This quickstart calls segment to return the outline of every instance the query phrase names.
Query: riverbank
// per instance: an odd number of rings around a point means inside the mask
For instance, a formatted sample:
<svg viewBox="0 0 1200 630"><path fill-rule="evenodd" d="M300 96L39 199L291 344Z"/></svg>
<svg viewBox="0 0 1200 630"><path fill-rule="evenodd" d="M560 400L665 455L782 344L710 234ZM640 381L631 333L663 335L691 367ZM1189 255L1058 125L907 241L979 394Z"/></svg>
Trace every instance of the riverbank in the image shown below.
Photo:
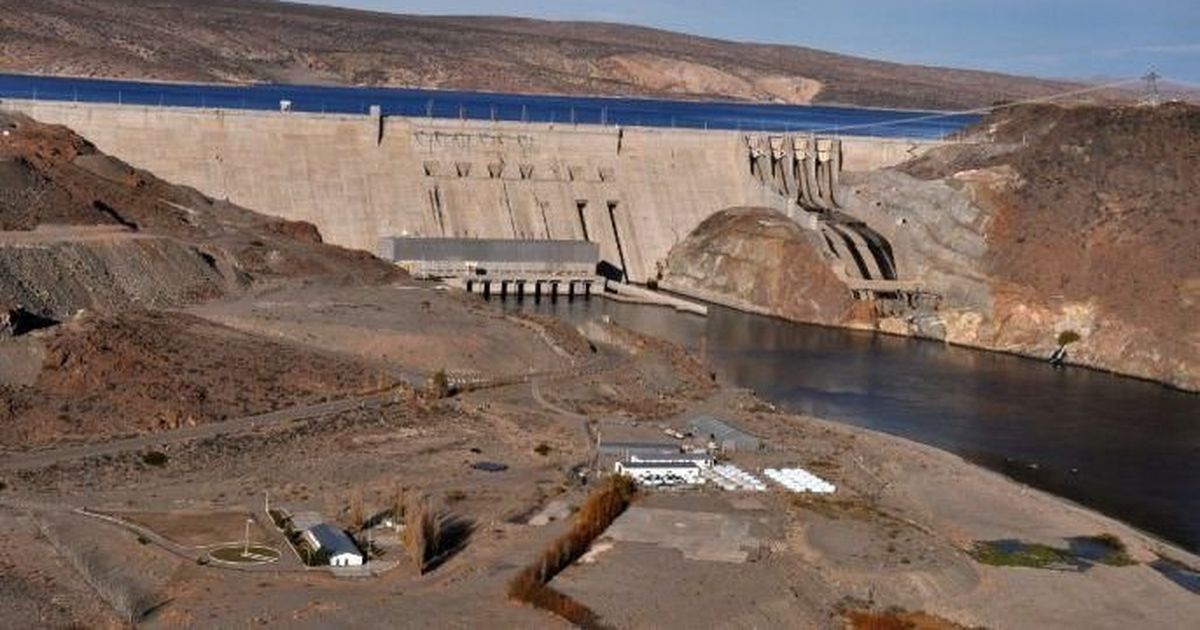
<svg viewBox="0 0 1200 630"><path fill-rule="evenodd" d="M1153 627L1184 628L1200 609L1200 596L1168 580L1153 566L1177 563L1200 568L1200 557L1117 520L973 464L953 454L903 438L810 416L780 412L746 392L726 392L718 396L732 396L738 425L768 441L772 453L736 456L732 460L745 470L783 463L804 466L839 484L838 496L831 500L776 496L762 502L769 510L784 510L785 554L796 554L799 563L781 574L800 581L800 572L810 575L797 583L805 588L831 590L843 598L871 603L875 607L923 611L968 627L1128 627L1150 619ZM1063 563L1044 566L997 566L980 562L972 556L978 545L991 541L1012 541L1064 550L1076 549L1081 540L1112 535L1122 542L1133 565L1111 566L1102 562ZM766 563L790 563L772 553ZM763 611L767 622L783 622Z"/></svg>
<svg viewBox="0 0 1200 630"><path fill-rule="evenodd" d="M733 625L837 627L847 611L915 610L947 625L917 627L1124 627L1148 621L1153 627L1185 627L1200 610L1200 594L1164 576L1163 567L1200 567L1198 556L1107 516L1024 485L941 450L896 436L780 409L746 390L723 384L702 398L686 402L670 398L682 408L670 417L599 420L598 430L609 439L646 439L666 428L685 431L688 417L716 416L763 440L763 452L727 452L727 462L755 476L767 468L800 466L837 485L833 497L788 494L777 489L762 494L649 491L583 561L556 579L554 586L618 627L703 625L717 619ZM1037 549L1049 558L1029 558L1022 552L987 553L993 546ZM1095 556L1089 546L1112 544L1112 554ZM573 393L560 390L558 394L570 407Z"/></svg>
<svg viewBox="0 0 1200 630"><path fill-rule="evenodd" d="M47 521L69 535L57 542L99 566L124 565L139 589L169 602L138 621L143 627L258 623L312 626L394 627L398 618L414 625L541 627L558 622L537 609L511 604L506 598L508 580L559 537L589 491L576 472L590 467L597 439L674 442L664 429L683 430L697 415L715 416L754 434L766 444L762 451L725 453L726 462L763 479L764 468L804 467L837 486L833 496L794 495L771 483L767 492L725 491L713 485L682 491L648 491L553 586L616 627L740 626L842 628L863 615L888 615L898 608L939 621L934 627L1182 626L1200 614L1200 596L1156 571L1160 553L1177 567L1198 566L1198 558L1112 520L1028 488L928 446L782 409L732 383L728 367L700 361L676 344L607 322L632 312L672 318L671 330L692 335L691 326L728 323L727 309L713 309L708 318L599 299L569 303L587 310L592 326L543 325L532 331L481 301L425 282L389 287L286 287L205 304L189 311L294 348L322 348L408 371L454 359L476 367L479 386L445 398L400 387L390 395L231 421L197 436L187 427L147 433L135 441L97 436L86 453L74 445L47 445L38 461L0 455L0 535L7 543L1 552L0 603L31 621L68 591L72 600L54 617L100 624L96 599L37 533ZM142 514L157 535L193 548L197 557L242 535L240 514L260 513L268 496L272 509L318 512L373 545L374 561L391 562L403 554L383 527L364 534L355 519L385 513L403 492L427 494L439 507L446 523L466 524L465 540L438 567L421 574L407 562L375 579L341 580L323 571L237 572L167 553L105 523L78 520L75 508ZM1009 539L1064 550L1041 568L996 566L977 552L983 542ZM1121 566L1077 558L1070 550L1082 540L1119 540ZM770 338L749 319L730 329L755 339ZM288 543L268 531L260 543L282 551ZM126 588L119 575L106 588Z"/></svg>
<svg viewBox="0 0 1200 630"><path fill-rule="evenodd" d="M1186 481L1200 474L1193 450L1200 431L1194 420L1200 409L1198 398L1150 383L1072 367L1056 369L1043 362L918 339L841 328L804 325L712 305L705 319L661 309L603 302L521 306L576 323L603 318L688 348L727 384L752 389L773 404L798 412L900 436L945 450L1033 486L1128 521L1145 530L1193 549L1200 548L1200 528L1195 527L1200 501Z"/></svg>
<svg viewBox="0 0 1200 630"><path fill-rule="evenodd" d="M922 328L896 318L872 321L852 320L837 323L791 318L771 308L727 294L688 285L668 277L660 282L658 288L665 293L703 305L717 305L748 314L770 318L789 323L879 334L901 338L935 342L957 347L999 354L1047 363L1052 353L1035 352L1023 347L1007 347L978 343L962 338L950 338L925 333ZM1200 397L1200 390L1178 383L1136 373L1123 372L1103 363L1077 360L1070 352L1069 347L1061 365L1090 370L1107 375L1149 383L1183 393Z"/></svg>

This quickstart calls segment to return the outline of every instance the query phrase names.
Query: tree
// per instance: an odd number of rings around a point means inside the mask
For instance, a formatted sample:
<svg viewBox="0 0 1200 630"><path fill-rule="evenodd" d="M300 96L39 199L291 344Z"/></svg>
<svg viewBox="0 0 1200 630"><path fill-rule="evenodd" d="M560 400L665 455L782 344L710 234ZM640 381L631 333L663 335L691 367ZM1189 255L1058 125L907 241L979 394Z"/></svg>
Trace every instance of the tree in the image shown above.
<svg viewBox="0 0 1200 630"><path fill-rule="evenodd" d="M430 379L428 386L428 393L432 398L437 399L446 398L451 393L451 389L448 377L444 369L440 369Z"/></svg>
<svg viewBox="0 0 1200 630"><path fill-rule="evenodd" d="M405 521L404 544L410 558L421 573L425 572L432 560L436 559L440 545L440 534L437 511L428 497L423 494L412 498L405 508Z"/></svg>

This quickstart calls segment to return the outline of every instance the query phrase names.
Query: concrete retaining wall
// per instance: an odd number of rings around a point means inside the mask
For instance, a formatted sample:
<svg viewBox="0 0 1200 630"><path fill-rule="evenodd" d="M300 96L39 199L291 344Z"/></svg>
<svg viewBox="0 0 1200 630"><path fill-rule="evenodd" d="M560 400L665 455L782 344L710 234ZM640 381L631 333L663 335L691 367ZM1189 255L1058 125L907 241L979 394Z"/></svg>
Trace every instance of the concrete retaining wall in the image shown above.
<svg viewBox="0 0 1200 630"><path fill-rule="evenodd" d="M556 239L587 239L598 242L602 259L625 271L637 283L653 277L670 248L707 216L729 206L758 205L787 210L786 202L750 176L743 135L735 132L599 127L310 114L21 101L4 101L3 106L46 122L66 125L95 143L100 149L165 178L264 213L315 223L328 242L375 252L380 236L397 235ZM845 168L864 170L896 163L924 149L929 143L856 138L846 140Z"/></svg>

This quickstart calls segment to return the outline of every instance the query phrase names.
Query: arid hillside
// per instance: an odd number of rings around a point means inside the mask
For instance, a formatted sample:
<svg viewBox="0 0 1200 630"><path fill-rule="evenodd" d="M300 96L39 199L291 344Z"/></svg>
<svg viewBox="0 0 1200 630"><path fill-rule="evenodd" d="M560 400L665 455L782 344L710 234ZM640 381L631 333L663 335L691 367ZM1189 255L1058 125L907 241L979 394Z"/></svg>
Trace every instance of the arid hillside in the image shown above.
<svg viewBox="0 0 1200 630"><path fill-rule="evenodd" d="M1038 97L1078 87L1068 83L982 72L887 63L792 46L729 42L627 25L485 17L431 17L395 15L257 0L219 0L201 3L176 0L7 0L0 16L0 71L170 80L312 82L355 85L424 87L568 94L659 96L797 103L811 102L923 108L957 108L987 106L999 100Z"/></svg>
<svg viewBox="0 0 1200 630"><path fill-rule="evenodd" d="M46 125L20 115L0 114L0 443L7 448L62 439L164 431L383 390L443 368L504 373L528 370L530 365L555 365L559 358L542 344L528 344L535 332L430 288L417 289L398 268L368 253L327 245L312 225L271 218L163 180L116 160L64 127ZM187 314L202 304L208 310Z"/></svg>
<svg viewBox="0 0 1200 630"><path fill-rule="evenodd" d="M60 321L82 308L108 310L131 306L164 307L217 297L259 279L330 275L354 282L379 282L399 275L393 267L365 253L326 245L313 225L270 218L161 180L100 152L87 141L63 127L45 125L20 115L4 114L0 116L0 256L0 306L22 306L26 311Z"/></svg>
<svg viewBox="0 0 1200 630"><path fill-rule="evenodd" d="M940 301L906 309L878 304L874 314L845 310L840 300L829 302L827 286L810 287L789 278L806 265L763 263L750 269L740 264L737 256L750 252L767 257L779 236L771 221L745 217L736 222L708 220L672 252L665 280L668 286L728 303L745 302L752 309L800 321L870 327L1044 358L1065 342L1068 361L1156 380L1191 390L1200 389L1200 114L1200 107L1170 104L1157 107L1033 106L1008 109L992 115L966 134L962 143L943 146L897 168L845 175L841 198L847 215L865 222L889 240L899 277L939 296ZM791 235L791 247L811 258L823 249L819 239ZM812 283L827 275L823 269L805 276ZM787 292L759 290L770 286L792 286Z"/></svg>

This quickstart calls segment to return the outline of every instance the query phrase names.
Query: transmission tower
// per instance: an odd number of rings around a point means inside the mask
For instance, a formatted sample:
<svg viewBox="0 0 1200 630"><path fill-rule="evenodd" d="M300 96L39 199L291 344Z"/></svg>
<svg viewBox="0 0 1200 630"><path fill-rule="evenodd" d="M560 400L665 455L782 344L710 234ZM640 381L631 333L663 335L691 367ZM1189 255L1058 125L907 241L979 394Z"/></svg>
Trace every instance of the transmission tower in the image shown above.
<svg viewBox="0 0 1200 630"><path fill-rule="evenodd" d="M1149 105L1156 106L1160 104L1161 98L1158 81L1162 76L1152 69L1145 75L1142 78L1146 83L1143 101Z"/></svg>

